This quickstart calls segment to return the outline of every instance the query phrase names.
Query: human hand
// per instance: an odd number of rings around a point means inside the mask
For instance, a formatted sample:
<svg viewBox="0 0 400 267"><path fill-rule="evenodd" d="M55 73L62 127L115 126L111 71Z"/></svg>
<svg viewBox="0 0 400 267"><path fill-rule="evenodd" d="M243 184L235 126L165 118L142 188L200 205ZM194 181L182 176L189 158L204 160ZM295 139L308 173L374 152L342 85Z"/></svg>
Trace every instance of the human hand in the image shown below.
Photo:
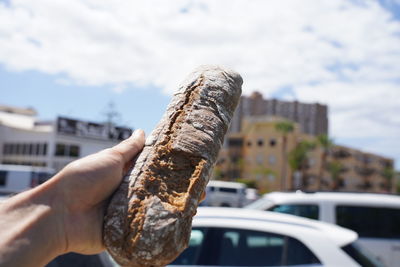
<svg viewBox="0 0 400 267"><path fill-rule="evenodd" d="M84 254L92 254L101 252L104 248L102 237L103 219L108 200L111 195L117 188L123 177L131 167L132 159L142 150L145 139L143 130L136 130L132 136L114 147L104 150L73 162L68 165L62 170L52 179L53 187L57 193L55 205L59 215L57 222L59 226L61 238L60 240L65 241L62 249L64 253L72 251Z"/></svg>

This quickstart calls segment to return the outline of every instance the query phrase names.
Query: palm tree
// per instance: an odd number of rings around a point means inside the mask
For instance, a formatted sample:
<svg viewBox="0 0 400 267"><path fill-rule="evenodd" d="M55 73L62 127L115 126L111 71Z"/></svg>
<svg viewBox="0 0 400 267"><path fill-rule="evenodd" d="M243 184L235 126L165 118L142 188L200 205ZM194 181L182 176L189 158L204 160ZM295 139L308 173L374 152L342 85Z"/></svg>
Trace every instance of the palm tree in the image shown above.
<svg viewBox="0 0 400 267"><path fill-rule="evenodd" d="M389 167L385 167L382 173L382 176L386 179L386 183L387 191L389 191L390 193L392 186L392 181L395 174L393 168Z"/></svg>
<svg viewBox="0 0 400 267"><path fill-rule="evenodd" d="M308 167L308 163L309 159L308 154L309 151L315 148L315 144L314 142L306 141L302 141L291 151L290 151L288 159L289 165L291 168L293 172L297 171L301 173L301 189L304 189L305 186L307 173L306 172Z"/></svg>
<svg viewBox="0 0 400 267"><path fill-rule="evenodd" d="M324 170L329 152L331 148L334 144L332 139L330 139L326 134L322 134L317 136L317 143L322 149L320 164L319 171L317 179L317 190L321 190L321 186L323 175Z"/></svg>
<svg viewBox="0 0 400 267"><path fill-rule="evenodd" d="M265 193L270 191L270 187L268 182L266 181L269 179L267 179L269 175L274 175L272 176L276 177L276 173L272 170L261 165L259 165L251 170L251 173L255 175L256 176L255 180L257 184L257 188L259 189L260 193Z"/></svg>
<svg viewBox="0 0 400 267"><path fill-rule="evenodd" d="M294 126L293 122L287 121L280 121L275 124L275 129L282 134L282 159L281 180L281 189L282 191L286 190L286 176L288 160L287 157L287 138L288 134L294 131Z"/></svg>
<svg viewBox="0 0 400 267"><path fill-rule="evenodd" d="M327 164L327 169L331 175L331 176L333 183L333 187L332 189L336 191L337 190L340 188L342 180L340 176L342 175L340 174L344 171L344 167L342 163L338 161L332 161Z"/></svg>

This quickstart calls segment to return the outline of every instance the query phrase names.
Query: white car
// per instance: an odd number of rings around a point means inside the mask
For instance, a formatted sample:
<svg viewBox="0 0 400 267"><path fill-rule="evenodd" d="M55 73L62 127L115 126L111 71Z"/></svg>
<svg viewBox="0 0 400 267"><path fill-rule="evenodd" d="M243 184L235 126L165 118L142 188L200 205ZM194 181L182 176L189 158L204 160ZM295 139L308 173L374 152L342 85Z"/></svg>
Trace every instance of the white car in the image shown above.
<svg viewBox="0 0 400 267"><path fill-rule="evenodd" d="M374 262L359 246L354 244L357 239L357 234L353 231L334 225L290 215L242 209L228 208L217 208L205 207L199 209L193 221L193 226L189 246L170 266L257 266L344 266L348 267L357 266L379 266L379 262Z"/></svg>
<svg viewBox="0 0 400 267"><path fill-rule="evenodd" d="M0 194L16 194L34 187L46 181L54 174L54 170L50 168L42 167L29 166L15 165L0 165Z"/></svg>
<svg viewBox="0 0 400 267"><path fill-rule="evenodd" d="M245 208L273 211L295 215L323 221L336 224L356 231L360 237L358 242L378 257L383 262L388 266L400 266L400 196L380 194L362 193L328 192L305 193L303 192L274 192L265 195L260 199L249 205Z"/></svg>
<svg viewBox="0 0 400 267"><path fill-rule="evenodd" d="M246 198L246 191L247 187L244 183L221 181L212 180L207 184L206 191L206 196L205 200L201 204L201 206L232 207L243 207L248 202Z"/></svg>

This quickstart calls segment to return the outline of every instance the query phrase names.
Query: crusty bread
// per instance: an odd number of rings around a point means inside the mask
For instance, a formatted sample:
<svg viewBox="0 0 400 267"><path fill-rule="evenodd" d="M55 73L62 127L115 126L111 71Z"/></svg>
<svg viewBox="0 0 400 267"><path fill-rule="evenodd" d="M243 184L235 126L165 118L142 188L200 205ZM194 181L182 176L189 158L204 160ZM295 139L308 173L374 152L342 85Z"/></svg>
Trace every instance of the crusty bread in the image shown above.
<svg viewBox="0 0 400 267"><path fill-rule="evenodd" d="M187 246L190 235L192 218L195 214L199 201L207 183L232 116L240 97L242 81L240 75L230 70L223 69L217 66L202 66L193 72L174 95L161 121L146 141L145 147L136 160L134 167L125 178L113 196L106 213L104 225L104 241L108 251L117 262L123 266L163 266L174 260Z"/></svg>

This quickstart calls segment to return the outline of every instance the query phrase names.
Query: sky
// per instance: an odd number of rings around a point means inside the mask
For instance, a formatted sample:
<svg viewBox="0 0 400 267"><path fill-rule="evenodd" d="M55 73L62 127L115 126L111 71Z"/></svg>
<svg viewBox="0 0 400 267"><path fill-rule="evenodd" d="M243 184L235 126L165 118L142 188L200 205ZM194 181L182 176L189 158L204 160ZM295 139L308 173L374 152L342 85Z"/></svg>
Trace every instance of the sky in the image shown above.
<svg viewBox="0 0 400 267"><path fill-rule="evenodd" d="M52 120L61 115L84 120L103 121L110 102L120 115L118 123L150 132L160 119L174 91L192 70L201 64L218 64L238 71L244 79L243 94L247 95L256 90L264 94L265 98L276 98L311 103L316 102L329 105L329 133L336 143L396 159L396 168L400 170L400 0L220 0L116 1L98 0L0 0L0 104L36 108L40 119Z"/></svg>

